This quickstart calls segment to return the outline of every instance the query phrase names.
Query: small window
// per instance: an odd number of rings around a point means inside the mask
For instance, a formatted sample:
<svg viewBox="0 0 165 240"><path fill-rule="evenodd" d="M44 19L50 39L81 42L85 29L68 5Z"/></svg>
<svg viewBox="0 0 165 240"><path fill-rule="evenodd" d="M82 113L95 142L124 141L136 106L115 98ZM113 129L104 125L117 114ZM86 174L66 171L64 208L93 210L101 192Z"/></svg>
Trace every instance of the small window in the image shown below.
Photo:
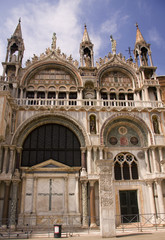
<svg viewBox="0 0 165 240"><path fill-rule="evenodd" d="M115 180L125 180L138 179L138 167L136 158L133 155L129 153L121 153L116 156L114 160L114 170Z"/></svg>
<svg viewBox="0 0 165 240"><path fill-rule="evenodd" d="M58 98L61 99L65 99L66 97L66 93L64 92L59 92Z"/></svg>
<svg viewBox="0 0 165 240"><path fill-rule="evenodd" d="M108 99L107 94L108 93L103 93L102 91L101 96L101 98L105 100L107 100Z"/></svg>
<svg viewBox="0 0 165 240"><path fill-rule="evenodd" d="M75 92L70 92L69 95L69 99L77 99L77 93Z"/></svg>
<svg viewBox="0 0 165 240"><path fill-rule="evenodd" d="M56 93L54 92L48 92L48 98L51 99L56 97Z"/></svg>
<svg viewBox="0 0 165 240"><path fill-rule="evenodd" d="M37 98L45 98L45 92L37 92Z"/></svg>
<svg viewBox="0 0 165 240"><path fill-rule="evenodd" d="M29 98L34 98L34 93L35 92L29 91L26 93L26 97Z"/></svg>

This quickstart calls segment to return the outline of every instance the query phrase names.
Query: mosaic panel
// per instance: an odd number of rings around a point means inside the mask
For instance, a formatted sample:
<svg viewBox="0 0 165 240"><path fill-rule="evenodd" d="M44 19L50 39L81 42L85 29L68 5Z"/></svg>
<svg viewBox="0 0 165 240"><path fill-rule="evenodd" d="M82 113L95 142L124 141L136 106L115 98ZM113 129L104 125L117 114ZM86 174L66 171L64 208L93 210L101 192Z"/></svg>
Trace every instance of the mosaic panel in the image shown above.
<svg viewBox="0 0 165 240"><path fill-rule="evenodd" d="M124 126L116 126L109 132L108 137L108 146L124 147L133 146L141 146L140 139L137 133L134 129L129 126L128 127ZM124 131L121 131L122 130Z"/></svg>
<svg viewBox="0 0 165 240"><path fill-rule="evenodd" d="M132 88L133 86L132 84L132 80L125 74L121 72L111 72L113 71L109 72L105 74L104 75L101 80L101 86L104 87L109 87L107 88L111 87L120 88L122 87L123 88Z"/></svg>
<svg viewBox="0 0 165 240"><path fill-rule="evenodd" d="M53 85L57 86L62 85L75 85L76 83L74 79L71 75L66 72L59 69L46 69L41 71L40 71L35 74L30 80L29 84L38 85Z"/></svg>

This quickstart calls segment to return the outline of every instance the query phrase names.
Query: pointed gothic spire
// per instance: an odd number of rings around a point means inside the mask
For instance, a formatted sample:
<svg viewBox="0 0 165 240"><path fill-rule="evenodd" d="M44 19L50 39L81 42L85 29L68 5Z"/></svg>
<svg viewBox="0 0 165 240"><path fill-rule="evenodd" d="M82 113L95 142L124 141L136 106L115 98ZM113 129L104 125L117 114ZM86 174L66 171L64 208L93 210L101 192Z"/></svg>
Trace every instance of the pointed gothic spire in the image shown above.
<svg viewBox="0 0 165 240"><path fill-rule="evenodd" d="M87 27L85 23L84 28L84 32L82 42L86 42L91 43L87 30Z"/></svg>
<svg viewBox="0 0 165 240"><path fill-rule="evenodd" d="M22 38L22 34L21 25L21 18L20 18L17 26L12 36L13 37Z"/></svg>
<svg viewBox="0 0 165 240"><path fill-rule="evenodd" d="M141 33L137 23L136 24L137 29L136 36L136 40L135 45L141 43L146 43Z"/></svg>

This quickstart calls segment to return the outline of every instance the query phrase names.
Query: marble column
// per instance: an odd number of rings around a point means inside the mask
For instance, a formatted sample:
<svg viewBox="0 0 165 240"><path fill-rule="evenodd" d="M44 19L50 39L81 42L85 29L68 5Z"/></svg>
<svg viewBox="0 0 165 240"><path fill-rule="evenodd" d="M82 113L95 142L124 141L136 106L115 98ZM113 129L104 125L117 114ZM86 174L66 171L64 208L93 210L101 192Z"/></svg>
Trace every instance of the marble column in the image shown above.
<svg viewBox="0 0 165 240"><path fill-rule="evenodd" d="M94 162L94 172L96 175L97 168L96 164L97 156L97 146L93 146Z"/></svg>
<svg viewBox="0 0 165 240"><path fill-rule="evenodd" d="M2 173L6 173L7 165L8 151L8 146L6 145L4 145L4 155L3 164Z"/></svg>
<svg viewBox="0 0 165 240"><path fill-rule="evenodd" d="M148 87L145 87L144 89L145 93L144 91L145 95L145 97L144 95L145 99L144 97L145 101L149 101L149 100Z"/></svg>
<svg viewBox="0 0 165 240"><path fill-rule="evenodd" d="M9 204L10 188L10 181L5 181L5 187L4 202L2 214L2 224L5 228L7 226L8 218Z"/></svg>
<svg viewBox="0 0 165 240"><path fill-rule="evenodd" d="M161 99L160 88L158 86L157 88L157 99L160 103Z"/></svg>
<svg viewBox="0 0 165 240"><path fill-rule="evenodd" d="M15 165L15 146L11 146L10 149L10 155L9 168L8 172L9 174L13 173Z"/></svg>
<svg viewBox="0 0 165 240"><path fill-rule="evenodd" d="M2 146L0 146L0 174L2 171L2 162L3 150Z"/></svg>
<svg viewBox="0 0 165 240"><path fill-rule="evenodd" d="M89 146L87 148L87 170L88 174L91 174L92 172L92 165L91 152L92 148L93 147Z"/></svg>
<svg viewBox="0 0 165 240"><path fill-rule="evenodd" d="M97 106L100 106L100 94L99 90L96 91L97 99Z"/></svg>
<svg viewBox="0 0 165 240"><path fill-rule="evenodd" d="M158 199L159 209L159 213L160 213L164 214L165 212L164 203L162 190L161 181L160 179L155 181L156 183L157 191Z"/></svg>
<svg viewBox="0 0 165 240"><path fill-rule="evenodd" d="M146 172L149 173L150 173L149 161L148 156L148 152L147 154L148 149L144 149L145 156L146 168Z"/></svg>
<svg viewBox="0 0 165 240"><path fill-rule="evenodd" d="M87 181L83 181L82 184L82 216L83 220L82 218L82 223L83 227L88 227L88 213L87 198Z"/></svg>
<svg viewBox="0 0 165 240"><path fill-rule="evenodd" d="M153 147L151 150L152 154L153 168L153 172L156 173L158 172L156 162L155 150Z"/></svg>
<svg viewBox="0 0 165 240"><path fill-rule="evenodd" d="M148 189L148 194L149 192L148 199L149 203L150 201L150 212L151 214L155 214L155 205L154 201L153 188L153 182L149 181L146 182Z"/></svg>
<svg viewBox="0 0 165 240"><path fill-rule="evenodd" d="M108 152L109 148L108 147L104 147L104 159L108 159Z"/></svg>
<svg viewBox="0 0 165 240"><path fill-rule="evenodd" d="M154 172L153 161L152 149L149 149L149 160L151 169L151 173L153 173Z"/></svg>
<svg viewBox="0 0 165 240"><path fill-rule="evenodd" d="M95 182L94 181L90 181L90 227L92 228L97 226L96 224L96 220L95 205L95 190L94 186Z"/></svg>
<svg viewBox="0 0 165 240"><path fill-rule="evenodd" d="M153 66L152 56L150 50L148 53L150 61L151 66Z"/></svg>
<svg viewBox="0 0 165 240"><path fill-rule="evenodd" d="M100 159L101 161L103 158L103 148L105 147L101 146L103 147L99 147Z"/></svg>
<svg viewBox="0 0 165 240"><path fill-rule="evenodd" d="M86 158L85 154L86 152L86 148L82 147L81 148L81 164L82 168L85 168L86 170Z"/></svg>
<svg viewBox="0 0 165 240"><path fill-rule="evenodd" d="M15 229L16 223L16 211L17 207L18 191L19 180L15 180L13 181L12 182L12 198L11 203L10 218L10 227L14 229Z"/></svg>
<svg viewBox="0 0 165 240"><path fill-rule="evenodd" d="M159 159L160 171L163 172L163 167L161 163L162 163L163 157L162 151L162 147L160 147L158 148L159 152Z"/></svg>
<svg viewBox="0 0 165 240"><path fill-rule="evenodd" d="M66 95L66 104L63 105L69 105L69 92L67 90Z"/></svg>
<svg viewBox="0 0 165 240"><path fill-rule="evenodd" d="M82 147L81 148L81 166L82 168L81 173L81 177L85 177L87 175L86 168L86 148Z"/></svg>
<svg viewBox="0 0 165 240"><path fill-rule="evenodd" d="M19 169L21 161L21 159L22 147L17 147L16 161L16 169Z"/></svg>

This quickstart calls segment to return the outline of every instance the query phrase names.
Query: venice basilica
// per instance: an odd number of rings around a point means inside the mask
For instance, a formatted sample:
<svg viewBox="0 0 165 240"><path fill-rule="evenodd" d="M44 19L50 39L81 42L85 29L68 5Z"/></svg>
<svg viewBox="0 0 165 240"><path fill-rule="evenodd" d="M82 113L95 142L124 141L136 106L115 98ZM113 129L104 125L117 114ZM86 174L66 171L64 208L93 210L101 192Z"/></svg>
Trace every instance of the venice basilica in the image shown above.
<svg viewBox="0 0 165 240"><path fill-rule="evenodd" d="M0 77L0 228L22 229L28 225L33 229L50 224L58 223L64 226L71 225L78 228L99 228L104 237L114 236L116 230L122 223L143 222L142 215L150 218L153 213L160 218L165 212L165 76L156 76L157 67L153 64L150 44L145 41L137 24L133 57L126 59L121 53L117 53L116 40L110 37L110 50L105 57L94 63L94 45L91 41L85 24L79 49L80 61L74 60L71 55L67 56L56 46L57 38L55 32L46 50L38 56L34 54L32 58L27 60L24 68L22 64L25 48L21 28L20 20L13 34L8 40L7 45L6 57L2 63L4 73Z"/></svg>

